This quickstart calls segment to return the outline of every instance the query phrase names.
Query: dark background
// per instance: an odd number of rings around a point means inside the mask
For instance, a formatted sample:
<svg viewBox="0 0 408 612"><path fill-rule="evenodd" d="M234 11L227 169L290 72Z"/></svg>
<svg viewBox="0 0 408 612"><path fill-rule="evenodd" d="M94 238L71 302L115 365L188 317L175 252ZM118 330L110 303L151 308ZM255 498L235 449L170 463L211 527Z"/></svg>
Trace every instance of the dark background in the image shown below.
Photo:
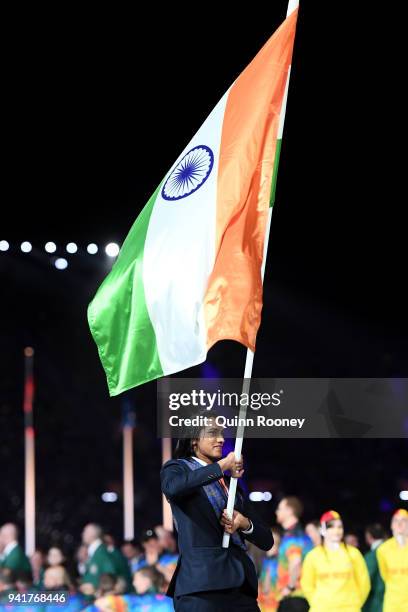
<svg viewBox="0 0 408 612"><path fill-rule="evenodd" d="M286 3L278 1L239 9L230 5L144 7L143 15L116 8L53 12L30 9L10 17L3 84L4 126L3 196L0 238L10 241L10 251L0 254L1 293L0 332L0 524L11 519L23 524L23 347L35 347L38 538L43 547L57 540L69 546L77 542L82 525L92 518L122 536L122 499L111 505L100 501L103 490L121 490L121 398L109 399L103 372L86 323L86 307L112 263L102 252L92 257L85 252L86 243L122 242L141 208L221 96L261 47L286 14ZM353 2L334 5L304 2L299 17L265 283L263 321L259 333L253 374L257 377L289 376L408 377L406 314L406 236L402 221L405 204L397 188L405 179L397 148L389 137L398 133L398 83L390 71L399 50L395 19L381 5L357 16ZM256 505L270 523L281 494L297 493L306 501L306 519L315 518L332 506L345 516L346 528L360 528L376 518L387 524L392 510L405 504L398 499L399 490L408 488L408 443L404 440L246 440L244 449L248 490L271 490L273 500ZM131 392L137 415L135 438L135 515L137 531L161 520L159 477L161 442L155 438L155 382ZM242 375L246 349L225 341L211 349L207 363L225 376ZM58 272L43 247L48 239L56 242L62 256L66 242L78 242L79 253L68 257L69 269ZM30 254L21 253L18 246L27 239L35 246ZM196 367L182 375L195 376L209 372ZM392 25L394 36L385 44L383 35Z"/></svg>

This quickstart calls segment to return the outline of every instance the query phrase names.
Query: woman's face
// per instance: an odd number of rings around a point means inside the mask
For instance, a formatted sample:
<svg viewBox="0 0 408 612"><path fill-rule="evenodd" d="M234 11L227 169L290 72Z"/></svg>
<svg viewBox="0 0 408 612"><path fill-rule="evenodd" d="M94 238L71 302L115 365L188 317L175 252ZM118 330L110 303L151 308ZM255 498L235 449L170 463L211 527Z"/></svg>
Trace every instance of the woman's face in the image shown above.
<svg viewBox="0 0 408 612"><path fill-rule="evenodd" d="M223 428L216 425L213 419L209 419L209 425L203 429L199 439L193 442L193 444L196 455L200 458L208 459L215 462L222 458L222 451L224 443Z"/></svg>
<svg viewBox="0 0 408 612"><path fill-rule="evenodd" d="M344 533L343 523L340 519L336 519L329 522L326 528L325 541L329 543L339 543L342 541Z"/></svg>
<svg viewBox="0 0 408 612"><path fill-rule="evenodd" d="M65 560L62 552L59 548L55 547L53 547L49 549L47 559L49 565L52 566L61 565L64 561Z"/></svg>
<svg viewBox="0 0 408 612"><path fill-rule="evenodd" d="M394 537L401 536L408 536L408 518L396 516L394 516L392 520L391 526L392 532Z"/></svg>

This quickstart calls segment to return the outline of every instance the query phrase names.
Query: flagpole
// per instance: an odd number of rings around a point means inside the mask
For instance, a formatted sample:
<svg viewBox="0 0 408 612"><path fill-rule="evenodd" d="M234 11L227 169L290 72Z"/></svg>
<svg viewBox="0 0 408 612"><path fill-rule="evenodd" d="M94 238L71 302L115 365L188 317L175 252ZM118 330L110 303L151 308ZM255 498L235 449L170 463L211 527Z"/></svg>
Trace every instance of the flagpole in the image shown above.
<svg viewBox="0 0 408 612"><path fill-rule="evenodd" d="M134 490L133 459L133 436L135 421L135 416L132 405L129 398L125 396L122 401L123 455L123 496L124 540L129 541L134 539Z"/></svg>
<svg viewBox="0 0 408 612"><path fill-rule="evenodd" d="M173 520L171 508L169 503L166 498L164 494L162 496L162 502L163 524L164 528L169 531L173 531ZM172 458L172 451L171 438L162 438L162 463L163 465Z"/></svg>
<svg viewBox="0 0 408 612"><path fill-rule="evenodd" d="M25 347L24 352L25 375L23 408L24 408L25 439L25 551L27 556L31 557L35 550L35 446L33 416L34 382L33 366L34 350L30 347Z"/></svg>
<svg viewBox="0 0 408 612"><path fill-rule="evenodd" d="M277 174L279 162L280 148L284 125L288 91L290 76L290 65L289 67L278 128L277 143L271 190L271 198L265 235L263 258L261 272L262 284L264 279L265 269L271 224L272 214L275 197ZM242 393L248 395L251 381L254 356L254 352L247 348L246 362L245 363L243 387ZM229 517L232 517L235 501L238 479L231 476L227 505L227 513ZM234 452L237 460L241 457L245 426L239 424L237 429ZM299 6L299 0L289 0L287 12L287 17ZM239 423L244 423L247 411L247 405L241 404L239 412ZM229 548L230 537L229 533L224 532L223 536L222 547Z"/></svg>

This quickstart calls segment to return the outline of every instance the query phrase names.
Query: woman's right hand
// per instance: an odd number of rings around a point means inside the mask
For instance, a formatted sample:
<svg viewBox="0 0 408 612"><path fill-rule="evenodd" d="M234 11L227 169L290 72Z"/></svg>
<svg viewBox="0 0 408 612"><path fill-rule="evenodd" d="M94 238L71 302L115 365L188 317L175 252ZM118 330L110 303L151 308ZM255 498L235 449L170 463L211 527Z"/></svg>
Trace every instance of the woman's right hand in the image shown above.
<svg viewBox="0 0 408 612"><path fill-rule="evenodd" d="M235 452L230 452L227 456L220 460L218 462L223 472L230 470L232 477L236 478L240 478L244 472L243 465L243 456L237 461L235 457Z"/></svg>

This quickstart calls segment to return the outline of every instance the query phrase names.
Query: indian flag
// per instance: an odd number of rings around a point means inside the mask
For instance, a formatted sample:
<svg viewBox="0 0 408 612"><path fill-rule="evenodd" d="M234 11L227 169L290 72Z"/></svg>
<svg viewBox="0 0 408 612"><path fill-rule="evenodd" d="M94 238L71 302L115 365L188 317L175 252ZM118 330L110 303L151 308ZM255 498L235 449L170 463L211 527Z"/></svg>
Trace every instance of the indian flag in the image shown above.
<svg viewBox="0 0 408 612"><path fill-rule="evenodd" d="M262 299L261 265L273 176L276 172L279 149L278 131L291 59L297 18L297 9L291 13L221 99L157 188L134 223L109 274L98 290L88 309L88 320L107 378L110 395L115 395L148 381L186 369L205 361L209 349L220 339L234 339L254 351L257 332L261 321Z"/></svg>

